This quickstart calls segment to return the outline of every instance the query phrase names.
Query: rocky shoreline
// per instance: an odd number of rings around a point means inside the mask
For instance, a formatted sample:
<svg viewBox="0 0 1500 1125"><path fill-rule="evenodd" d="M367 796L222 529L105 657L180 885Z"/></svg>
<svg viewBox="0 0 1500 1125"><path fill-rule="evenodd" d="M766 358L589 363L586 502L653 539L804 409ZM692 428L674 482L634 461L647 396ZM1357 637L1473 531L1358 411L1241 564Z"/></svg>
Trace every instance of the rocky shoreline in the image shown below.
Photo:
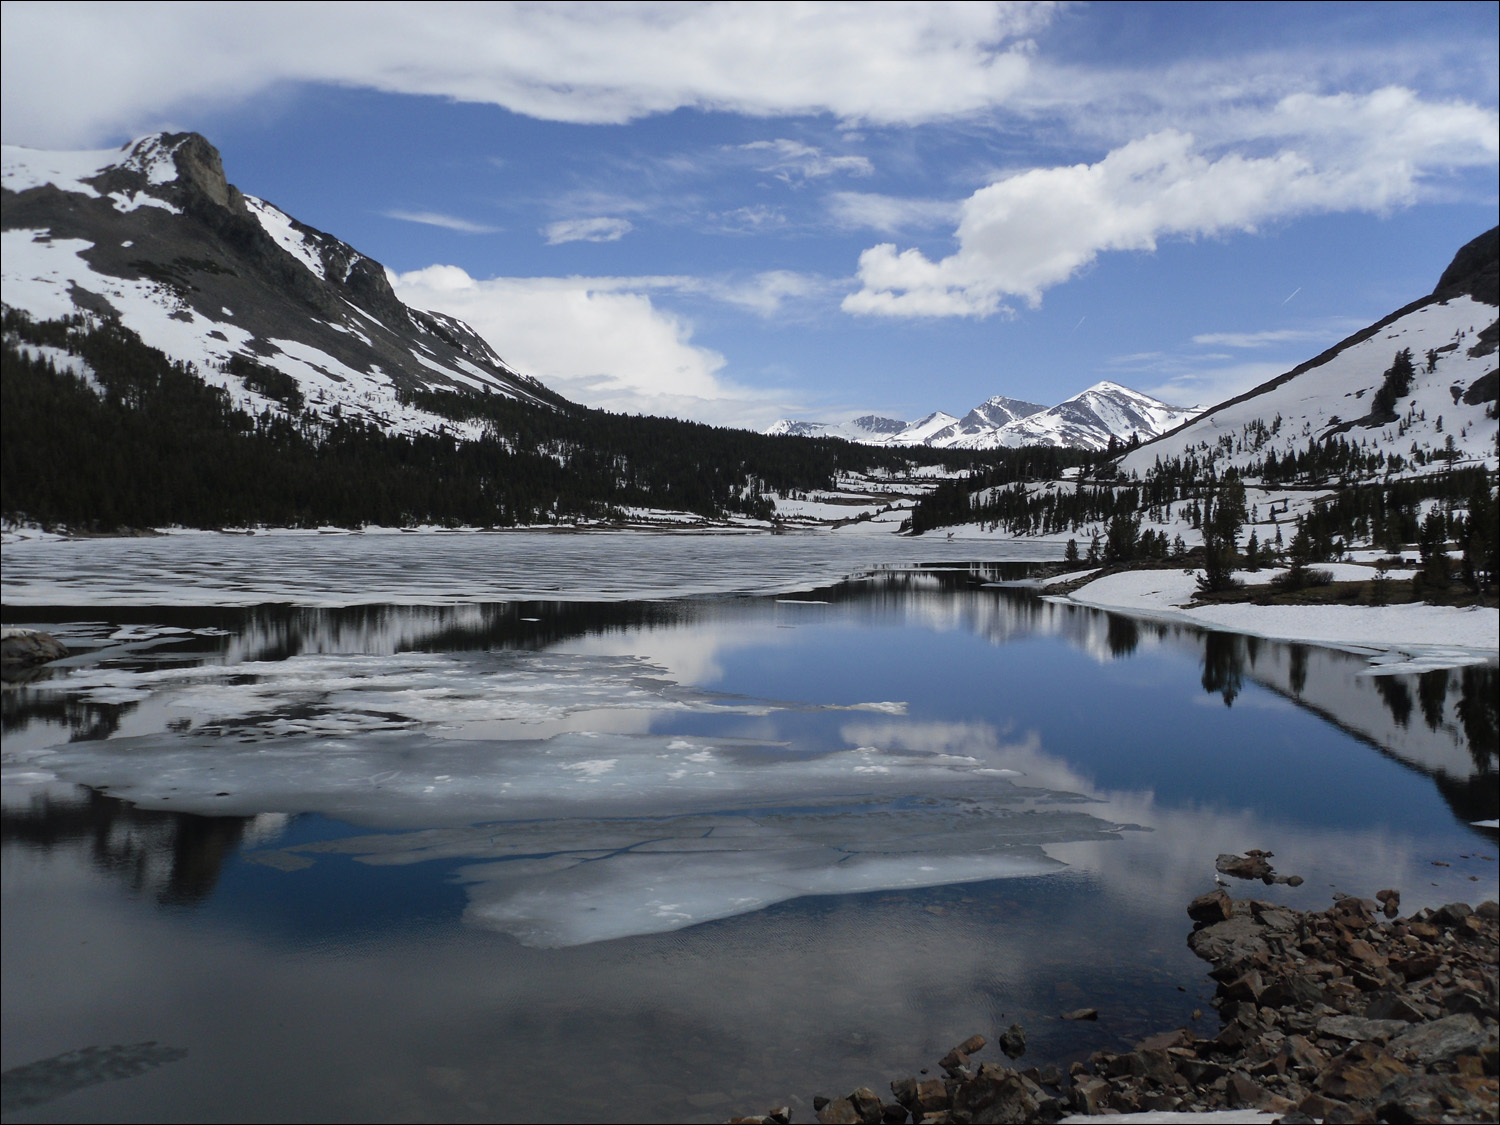
<svg viewBox="0 0 1500 1125"><path fill-rule="evenodd" d="M1497 1015L1500 1011L1500 908L1491 900L1475 909L1460 902L1399 917L1399 893L1384 889L1373 899L1342 897L1326 910L1305 912L1252 898L1236 899L1220 887L1189 904L1191 950L1210 964L1223 1028L1209 1040L1185 1028L1152 1035L1124 1053L1098 1052L1063 1072L1056 1066L1022 1069L970 1059L987 1045L983 1036L973 1035L938 1062L945 1077L905 1077L891 1082L888 1100L863 1086L843 1097L813 1100L819 1123L1057 1122L1069 1116L1253 1109L1287 1122L1461 1122L1497 1120ZM1012 1026L1001 1038L1001 1049L1012 1059L1025 1052L1022 1028ZM790 1107L778 1105L765 1114L731 1118L736 1123L791 1121ZM1251 864L1268 852L1220 859ZM1086 1010L1064 1018L1089 1018Z"/></svg>

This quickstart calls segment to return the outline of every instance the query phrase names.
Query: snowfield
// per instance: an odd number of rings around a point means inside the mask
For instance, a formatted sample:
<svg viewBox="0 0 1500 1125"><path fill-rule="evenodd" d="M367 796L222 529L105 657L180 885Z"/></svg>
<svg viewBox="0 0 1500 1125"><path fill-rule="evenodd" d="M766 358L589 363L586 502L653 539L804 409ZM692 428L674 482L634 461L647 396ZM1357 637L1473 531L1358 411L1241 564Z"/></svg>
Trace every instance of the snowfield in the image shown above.
<svg viewBox="0 0 1500 1125"><path fill-rule="evenodd" d="M1198 626L1278 640L1322 644L1369 654L1380 670L1391 672L1455 666L1494 660L1500 652L1500 610L1484 607L1459 608L1429 605L1354 606L1287 606L1215 605L1193 606L1199 571L1147 570L1116 573L1094 580L1065 598L1077 604L1140 616L1183 621ZM1326 564L1338 581L1372 577L1374 569L1352 564ZM1255 574L1237 574L1248 581L1265 582L1276 572L1262 571Z"/></svg>

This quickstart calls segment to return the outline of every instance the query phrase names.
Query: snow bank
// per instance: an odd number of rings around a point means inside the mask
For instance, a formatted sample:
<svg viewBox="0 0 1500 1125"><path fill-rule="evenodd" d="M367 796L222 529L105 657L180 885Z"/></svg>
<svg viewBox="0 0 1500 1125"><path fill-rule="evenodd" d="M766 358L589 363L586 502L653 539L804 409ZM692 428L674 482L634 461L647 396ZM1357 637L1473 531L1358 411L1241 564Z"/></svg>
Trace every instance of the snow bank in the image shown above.
<svg viewBox="0 0 1500 1125"><path fill-rule="evenodd" d="M1199 571L1143 570L1105 575L1074 592L1068 599L1078 604L1137 615L1178 620L1201 626L1278 640L1329 645L1385 657L1378 662L1384 671L1411 671L1426 667L1448 667L1493 660L1500 651L1500 612L1493 608L1420 605L1361 606L1327 605L1262 606L1246 604L1192 606ZM1372 576L1372 569L1351 564L1328 564L1339 581ZM1276 572L1264 571L1240 576L1264 583ZM1396 663L1390 659L1392 653L1405 658Z"/></svg>

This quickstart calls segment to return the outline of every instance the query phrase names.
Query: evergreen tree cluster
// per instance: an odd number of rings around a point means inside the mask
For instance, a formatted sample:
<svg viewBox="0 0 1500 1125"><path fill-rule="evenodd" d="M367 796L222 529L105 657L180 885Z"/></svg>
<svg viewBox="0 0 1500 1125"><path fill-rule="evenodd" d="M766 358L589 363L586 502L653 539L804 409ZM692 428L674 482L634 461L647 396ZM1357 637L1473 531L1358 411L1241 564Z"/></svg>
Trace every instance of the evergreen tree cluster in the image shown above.
<svg viewBox="0 0 1500 1125"><path fill-rule="evenodd" d="M771 519L775 509L766 492L830 488L844 472L906 473L920 463L982 469L994 459L984 453L866 447L827 438L774 437L659 418L633 417L574 407L555 409L479 393L421 392L411 402L446 417L484 421L485 436L468 442L447 434L394 435L356 418L319 415L307 409L297 382L278 370L243 357L231 358L225 370L280 407L254 415L234 405L228 392L205 383L191 364L175 363L116 322L82 317L40 322L6 308L0 374L0 509L6 517L79 527L284 525L291 526L441 523L451 525L504 526L616 517L626 507L665 508L712 517L736 514ZM78 357L94 373L89 380L59 369L27 345L47 345Z"/></svg>

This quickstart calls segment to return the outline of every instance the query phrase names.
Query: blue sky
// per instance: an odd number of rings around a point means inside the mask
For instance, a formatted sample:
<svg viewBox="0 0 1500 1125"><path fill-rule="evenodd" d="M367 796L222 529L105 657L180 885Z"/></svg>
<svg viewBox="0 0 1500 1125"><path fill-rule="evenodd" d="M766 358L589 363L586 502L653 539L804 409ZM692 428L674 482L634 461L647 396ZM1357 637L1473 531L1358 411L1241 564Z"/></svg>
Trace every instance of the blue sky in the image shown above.
<svg viewBox="0 0 1500 1125"><path fill-rule="evenodd" d="M1211 403L1278 373L1429 289L1458 246L1497 221L1497 5L1479 4L446 5L4 4L3 139L42 148L106 147L159 128L200 130L221 149L230 181L387 264L404 299L466 318L514 365L588 404L761 428L781 415L834 421L869 410L911 420L936 408L959 414L994 393L1051 404L1107 377L1180 404Z"/></svg>

